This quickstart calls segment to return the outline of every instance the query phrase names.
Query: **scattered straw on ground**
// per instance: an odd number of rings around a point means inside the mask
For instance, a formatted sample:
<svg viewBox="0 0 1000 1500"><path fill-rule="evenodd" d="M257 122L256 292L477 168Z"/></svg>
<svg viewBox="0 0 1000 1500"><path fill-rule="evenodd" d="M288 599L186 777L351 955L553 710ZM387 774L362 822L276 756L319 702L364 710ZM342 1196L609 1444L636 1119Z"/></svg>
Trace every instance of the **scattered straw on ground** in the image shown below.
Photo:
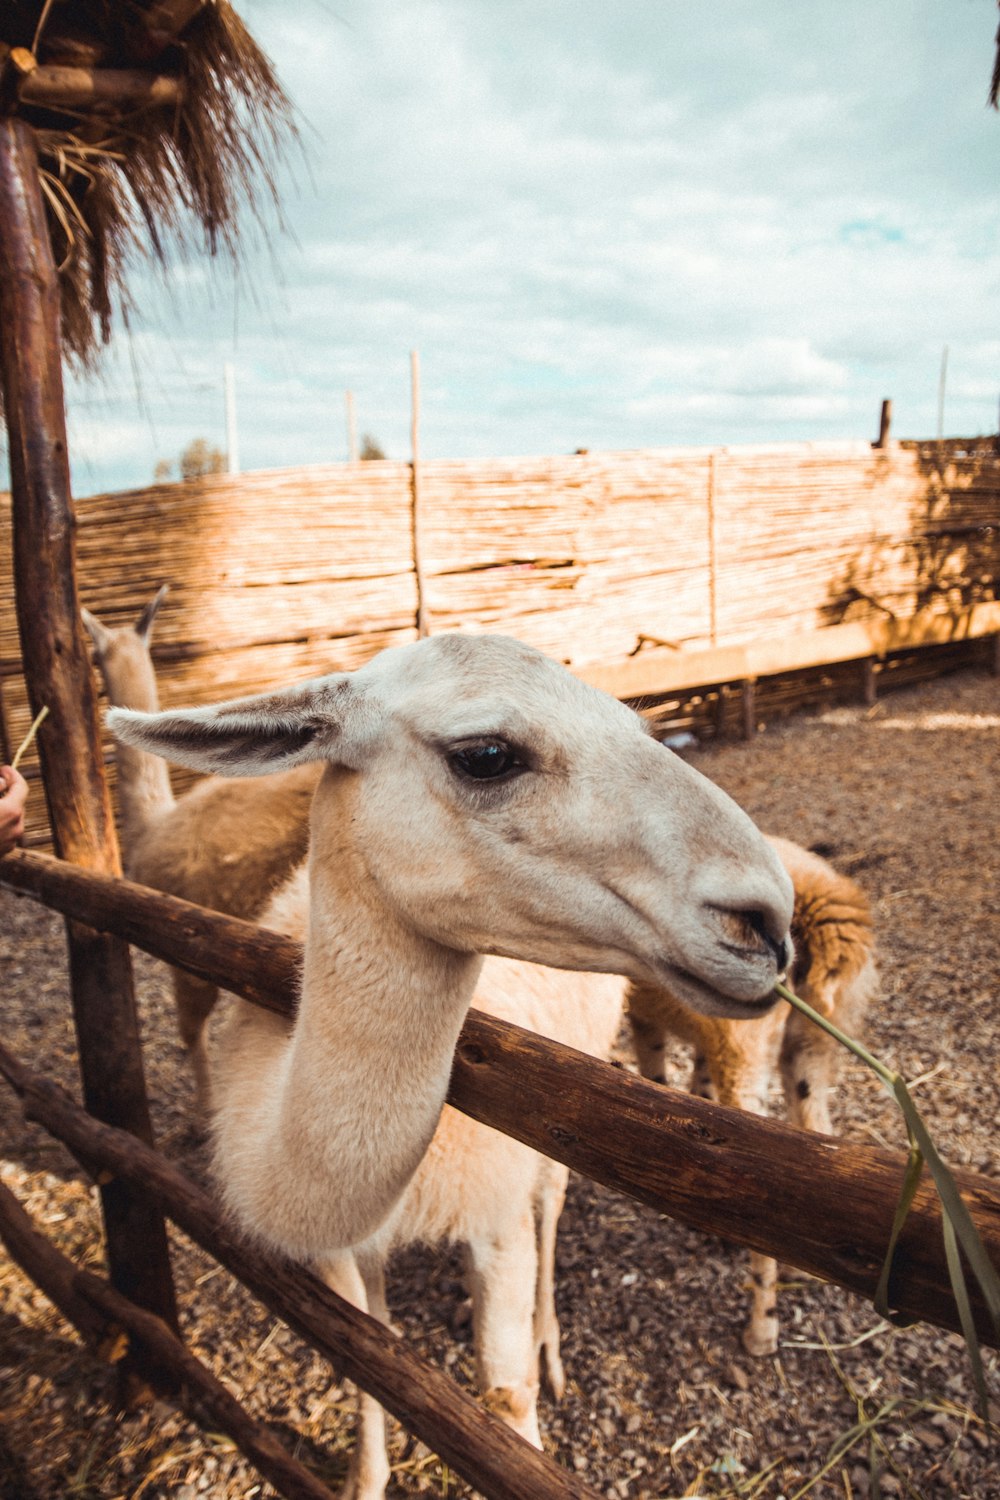
<svg viewBox="0 0 1000 1500"><path fill-rule="evenodd" d="M560 1408L543 1401L542 1422L549 1451L612 1499L687 1496L749 1500L883 1496L1000 1500L1000 1456L977 1419L966 1357L960 1339L930 1328L892 1331L859 1299L788 1272L782 1292L782 1344L777 1358L752 1362L738 1343L744 1313L743 1254L588 1183L573 1181L559 1239L559 1297L569 1389ZM949 1162L1000 1176L996 1131L1000 1110L1000 859L997 733L1000 683L977 671L894 694L875 709L843 708L769 728L753 745L729 744L693 752L693 762L737 797L766 829L825 848L872 896L880 940L885 997L869 1028L872 1049L917 1081L920 1105ZM0 1253L0 1496L13 1500L194 1500L242 1500L271 1494L224 1438L203 1432L168 1406L120 1417L113 1374L88 1355L60 1318ZM200 1355L335 1486L343 1475L350 1441L350 1400L323 1362L198 1251L175 1235L177 1276L187 1334ZM4 894L1 1000L5 1041L62 1081L75 1085L61 924L28 901ZM0 1091L0 1173L62 1249L91 1265L99 1263L95 1199L61 1149L23 1121L12 1095ZM468 1312L457 1253L436 1250L404 1255L390 1281L394 1314L412 1343L471 1385ZM192 1093L174 1034L168 991L160 967L140 956L137 971L157 1129L168 1153L201 1175L205 1162L188 1124ZM854 1138L902 1145L899 1115L867 1070L847 1060L837 1124ZM466 1496L467 1490L399 1429L394 1429L394 1494ZM678 1049L670 1078L682 1084L687 1063ZM993 1389L1000 1387L996 1354L987 1356Z"/></svg>

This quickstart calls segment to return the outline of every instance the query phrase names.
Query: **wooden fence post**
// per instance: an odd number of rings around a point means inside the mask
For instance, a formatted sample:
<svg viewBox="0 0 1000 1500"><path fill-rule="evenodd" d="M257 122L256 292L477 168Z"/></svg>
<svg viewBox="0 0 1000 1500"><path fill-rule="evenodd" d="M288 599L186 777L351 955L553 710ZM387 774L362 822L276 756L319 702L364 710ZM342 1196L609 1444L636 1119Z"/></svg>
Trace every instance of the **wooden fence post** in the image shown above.
<svg viewBox="0 0 1000 1500"><path fill-rule="evenodd" d="M17 614L26 676L33 713L46 704L50 714L38 741L55 848L62 858L103 874L120 874L120 864L98 733L97 702L80 620L61 366L60 292L48 235L32 129L23 120L0 118L0 370L9 443ZM72 997L85 1105L100 1120L123 1127L148 1143L152 1139L132 981L131 954L125 941L67 922ZM116 1289L176 1327L176 1310L164 1220L153 1202L117 1180L102 1188L109 1270Z"/></svg>
<svg viewBox="0 0 1000 1500"><path fill-rule="evenodd" d="M887 398L883 400L881 408L879 434L878 438L873 446L878 449L885 449L889 446L892 416L892 400Z"/></svg>

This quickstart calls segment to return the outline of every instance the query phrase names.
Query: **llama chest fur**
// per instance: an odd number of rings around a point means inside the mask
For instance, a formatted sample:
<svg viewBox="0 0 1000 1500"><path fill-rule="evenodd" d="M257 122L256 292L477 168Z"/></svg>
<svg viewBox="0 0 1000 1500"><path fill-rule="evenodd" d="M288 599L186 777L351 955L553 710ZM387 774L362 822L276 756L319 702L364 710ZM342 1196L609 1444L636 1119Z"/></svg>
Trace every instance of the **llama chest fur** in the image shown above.
<svg viewBox="0 0 1000 1500"><path fill-rule="evenodd" d="M503 1229L504 1204L512 1217L521 1215L546 1170L546 1161L536 1151L445 1105L434 1137L396 1212L373 1239L382 1254L409 1242L473 1241ZM608 1057L622 1018L624 981L618 976L561 972L514 960L493 957L485 961L473 1004L476 1009L597 1057Z"/></svg>

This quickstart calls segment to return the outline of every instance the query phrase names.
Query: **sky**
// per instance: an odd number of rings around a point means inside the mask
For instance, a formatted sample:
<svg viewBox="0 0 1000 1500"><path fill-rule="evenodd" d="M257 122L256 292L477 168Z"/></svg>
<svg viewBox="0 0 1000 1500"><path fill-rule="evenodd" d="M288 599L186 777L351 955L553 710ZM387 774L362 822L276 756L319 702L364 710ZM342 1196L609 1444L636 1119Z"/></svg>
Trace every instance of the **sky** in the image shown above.
<svg viewBox="0 0 1000 1500"><path fill-rule="evenodd" d="M98 378L68 380L73 486L77 494L142 485L197 436L225 449L224 367L232 365L240 467L258 469L347 459L346 391L353 391L358 423L393 459L410 457L410 350L420 351L422 456L443 458L875 437L882 398L894 400L894 436L935 436L945 349L944 431L955 435L996 431L1000 396L1000 116L986 105L998 11L993 0L846 0L816 6L799 0L501 0L236 0L239 12L274 64L295 109L301 136L280 170L283 221L269 248L251 233L242 271L198 253L172 263L168 277L140 264L131 286L139 310L105 353Z"/></svg>

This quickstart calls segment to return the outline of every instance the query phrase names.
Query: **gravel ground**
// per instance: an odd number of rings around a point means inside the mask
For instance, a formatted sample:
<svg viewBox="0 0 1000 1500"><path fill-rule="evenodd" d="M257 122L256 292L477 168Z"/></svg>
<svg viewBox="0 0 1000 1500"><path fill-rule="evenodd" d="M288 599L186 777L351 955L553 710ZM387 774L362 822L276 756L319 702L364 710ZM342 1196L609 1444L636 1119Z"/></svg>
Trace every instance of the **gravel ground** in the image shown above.
<svg viewBox="0 0 1000 1500"><path fill-rule="evenodd" d="M559 1297L569 1389L560 1407L542 1401L547 1448L609 1497L760 1497L948 1496L960 1500L1000 1500L1000 1449L978 1421L965 1350L958 1338L927 1327L895 1332L882 1326L871 1307L841 1290L787 1274L781 1295L782 1341L777 1357L752 1362L739 1343L745 1303L744 1253L671 1222L623 1197L574 1178L559 1236ZM950 1163L998 1176L1000 924L998 754L1000 681L970 670L889 696L874 709L841 708L771 726L751 745L728 743L692 751L691 760L737 798L765 829L823 848L869 891L877 919L884 994L868 1028L871 1047L914 1081L930 1127ZM93 1359L30 1283L0 1257L0 1496L19 1500L209 1496L227 1500L272 1494L228 1444L164 1406L121 1417L112 1373ZM334 1485L345 1471L351 1403L322 1362L180 1235L175 1237L177 1278L187 1336L198 1353ZM69 1086L76 1086L61 922L30 902L3 892L3 1034L15 1051ZM23 1120L12 1094L0 1089L0 1173L59 1246L87 1265L100 1265L93 1195L61 1148ZM415 1346L471 1385L468 1313L457 1254L438 1248L401 1256L390 1279L393 1314ZM163 969L138 954L137 977L156 1127L165 1150L201 1176L203 1152L189 1125L192 1091L177 1042ZM838 1101L836 1126L846 1134L900 1146L903 1138L895 1107L865 1070L848 1060ZM469 1491L399 1429L393 1430L394 1494L465 1496ZM682 1086L688 1062L679 1048L667 1076ZM991 1389L1000 1391L997 1356L987 1359ZM831 1445L856 1438L831 1464Z"/></svg>

